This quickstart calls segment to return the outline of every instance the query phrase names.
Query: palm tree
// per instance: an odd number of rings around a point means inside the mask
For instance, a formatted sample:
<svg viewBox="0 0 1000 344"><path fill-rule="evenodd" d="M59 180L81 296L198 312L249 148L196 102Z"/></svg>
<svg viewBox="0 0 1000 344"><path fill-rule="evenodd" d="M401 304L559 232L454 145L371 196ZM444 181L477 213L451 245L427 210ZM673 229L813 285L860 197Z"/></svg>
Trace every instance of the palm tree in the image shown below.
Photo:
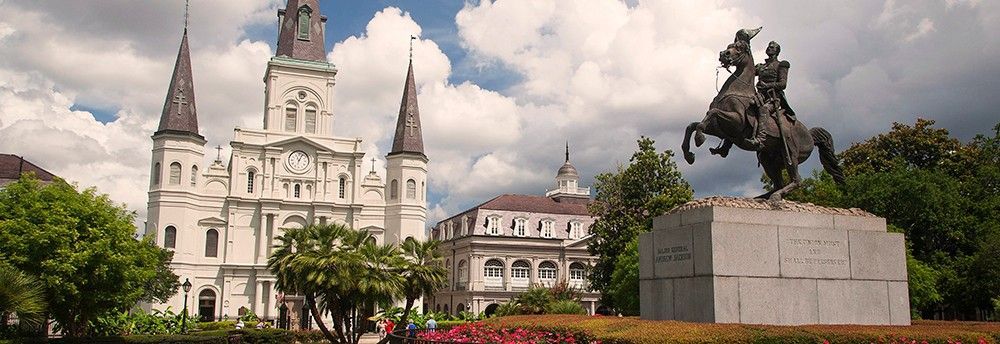
<svg viewBox="0 0 1000 344"><path fill-rule="evenodd" d="M440 241L432 240L421 242L408 237L403 243L401 247L406 263L403 273L405 280L404 290L406 301L400 324L406 324L410 312L416 299L424 295L429 295L446 286L448 270L443 266L443 258L438 250Z"/></svg>
<svg viewBox="0 0 1000 344"><path fill-rule="evenodd" d="M286 229L285 234L277 238L278 244L268 262L269 269L276 277L276 287L283 292L292 294L297 293L304 295L309 309L327 340L342 343L358 343L362 334L361 323L363 310L375 304L386 303L402 293L404 284L403 275L399 273L405 265L402 257L397 249L390 245L377 245L375 237L366 231L356 231L344 225L334 224L330 225L312 225L302 228ZM334 319L333 334L322 321L322 314L330 314Z"/></svg>
<svg viewBox="0 0 1000 344"><path fill-rule="evenodd" d="M35 327L45 322L46 318L44 314L46 309L44 289L34 278L19 271L14 268L0 262L0 326L5 326L11 315L16 315L20 325Z"/></svg>

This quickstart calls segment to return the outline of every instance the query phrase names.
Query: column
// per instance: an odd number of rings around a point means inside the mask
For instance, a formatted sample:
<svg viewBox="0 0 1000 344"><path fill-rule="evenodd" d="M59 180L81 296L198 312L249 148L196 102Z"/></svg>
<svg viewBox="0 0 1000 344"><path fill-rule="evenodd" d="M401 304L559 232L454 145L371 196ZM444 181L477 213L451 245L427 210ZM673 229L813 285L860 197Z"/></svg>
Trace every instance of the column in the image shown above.
<svg viewBox="0 0 1000 344"><path fill-rule="evenodd" d="M267 239L267 229L268 215L262 211L261 212L259 218L257 237L257 243L258 245L256 261L257 264L262 264L266 262L266 257L265 253L267 249L266 245Z"/></svg>
<svg viewBox="0 0 1000 344"><path fill-rule="evenodd" d="M511 265L514 260L509 257L504 257L504 267L503 284L504 290L508 291L512 291L511 279Z"/></svg>
<svg viewBox="0 0 1000 344"><path fill-rule="evenodd" d="M271 307L273 297L274 293L271 288L272 282L268 281L262 281L261 284L263 293L260 297L260 301L262 304L262 312L257 315L261 316L266 319L270 319L272 316L271 312L273 307Z"/></svg>
<svg viewBox="0 0 1000 344"><path fill-rule="evenodd" d="M256 287L254 297L254 299L252 303L254 312L260 317L264 316L263 315L264 306L261 301L263 294L263 282L256 278L255 283Z"/></svg>

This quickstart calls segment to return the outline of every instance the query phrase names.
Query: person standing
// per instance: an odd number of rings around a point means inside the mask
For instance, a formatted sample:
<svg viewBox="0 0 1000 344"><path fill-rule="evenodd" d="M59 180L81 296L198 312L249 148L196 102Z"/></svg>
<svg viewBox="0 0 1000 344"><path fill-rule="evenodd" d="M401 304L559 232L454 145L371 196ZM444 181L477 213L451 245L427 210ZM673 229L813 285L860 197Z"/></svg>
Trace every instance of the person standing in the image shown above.
<svg viewBox="0 0 1000 344"><path fill-rule="evenodd" d="M385 338L386 332L386 321L385 319L381 319L376 322L376 329L377 333L379 336L380 340Z"/></svg>
<svg viewBox="0 0 1000 344"><path fill-rule="evenodd" d="M393 332L395 324L392 320L388 319L386 319L386 321L385 330L387 334L391 334Z"/></svg>
<svg viewBox="0 0 1000 344"><path fill-rule="evenodd" d="M426 321L425 328L430 332L435 332L437 325L436 321L431 317Z"/></svg>
<svg viewBox="0 0 1000 344"><path fill-rule="evenodd" d="M407 326L406 327L408 333L408 337L412 337L411 338L416 336L416 331L417 327L416 326L411 319L409 322Z"/></svg>

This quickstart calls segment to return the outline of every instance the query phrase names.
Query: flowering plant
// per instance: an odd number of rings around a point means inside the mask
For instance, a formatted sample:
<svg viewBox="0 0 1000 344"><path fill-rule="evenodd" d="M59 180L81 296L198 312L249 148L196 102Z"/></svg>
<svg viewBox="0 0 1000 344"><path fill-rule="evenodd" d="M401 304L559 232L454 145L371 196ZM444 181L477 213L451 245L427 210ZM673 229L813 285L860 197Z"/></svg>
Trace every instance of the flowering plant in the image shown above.
<svg viewBox="0 0 1000 344"><path fill-rule="evenodd" d="M527 344L567 344L584 343L599 344L599 341L589 341L586 334L580 333L551 331L543 330L533 330L520 327L514 328L502 328L477 322L456 326L447 331L423 332L417 334L418 338L431 341L459 343L506 344L522 343Z"/></svg>

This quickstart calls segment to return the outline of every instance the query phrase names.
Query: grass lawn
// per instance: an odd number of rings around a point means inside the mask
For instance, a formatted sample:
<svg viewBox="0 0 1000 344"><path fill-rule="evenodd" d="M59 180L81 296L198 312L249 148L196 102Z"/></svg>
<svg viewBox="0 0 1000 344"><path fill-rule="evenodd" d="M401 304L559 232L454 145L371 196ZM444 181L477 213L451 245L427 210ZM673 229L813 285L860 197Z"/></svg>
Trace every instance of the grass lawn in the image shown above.
<svg viewBox="0 0 1000 344"><path fill-rule="evenodd" d="M955 322L951 321L914 321L912 326L811 325L803 326L777 326L726 324L706 324L671 321L648 321L633 317L613 317L570 315L542 315L538 316L514 316L489 319L485 323L507 327L524 327L540 329L584 331L603 343L808 343L978 343L1000 343L1000 323Z"/></svg>

